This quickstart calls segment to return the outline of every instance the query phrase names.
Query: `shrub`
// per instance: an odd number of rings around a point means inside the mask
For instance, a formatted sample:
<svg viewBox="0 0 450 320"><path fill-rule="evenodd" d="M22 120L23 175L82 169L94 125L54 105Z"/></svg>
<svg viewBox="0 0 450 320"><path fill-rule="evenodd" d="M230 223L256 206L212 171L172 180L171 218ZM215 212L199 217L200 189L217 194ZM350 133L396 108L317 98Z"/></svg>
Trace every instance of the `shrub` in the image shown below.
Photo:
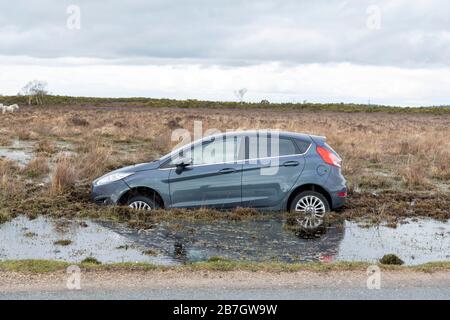
<svg viewBox="0 0 450 320"><path fill-rule="evenodd" d="M393 254L386 254L379 260L381 264L392 265L400 265L404 264L404 261L400 259L397 255Z"/></svg>
<svg viewBox="0 0 450 320"><path fill-rule="evenodd" d="M88 257L81 261L82 264L93 264L100 265L101 263L100 261L93 257Z"/></svg>

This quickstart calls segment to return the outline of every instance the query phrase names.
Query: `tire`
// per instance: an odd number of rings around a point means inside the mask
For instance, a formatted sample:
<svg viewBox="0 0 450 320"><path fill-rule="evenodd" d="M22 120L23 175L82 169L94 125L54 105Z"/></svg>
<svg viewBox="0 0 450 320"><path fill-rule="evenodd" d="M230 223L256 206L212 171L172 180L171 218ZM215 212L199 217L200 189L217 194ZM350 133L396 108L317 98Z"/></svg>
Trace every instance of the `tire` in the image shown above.
<svg viewBox="0 0 450 320"><path fill-rule="evenodd" d="M308 229L306 230L317 229L323 225L324 218L326 214L330 211L330 206L326 198L320 193L313 191L303 191L295 197L291 204L290 208L290 212L299 214L299 217L296 218L297 222L301 228Z"/></svg>
<svg viewBox="0 0 450 320"><path fill-rule="evenodd" d="M146 196L138 195L139 196L134 196L130 198L127 202L127 206L133 209L140 210L145 210L150 211L159 208L159 207L156 202L152 199Z"/></svg>

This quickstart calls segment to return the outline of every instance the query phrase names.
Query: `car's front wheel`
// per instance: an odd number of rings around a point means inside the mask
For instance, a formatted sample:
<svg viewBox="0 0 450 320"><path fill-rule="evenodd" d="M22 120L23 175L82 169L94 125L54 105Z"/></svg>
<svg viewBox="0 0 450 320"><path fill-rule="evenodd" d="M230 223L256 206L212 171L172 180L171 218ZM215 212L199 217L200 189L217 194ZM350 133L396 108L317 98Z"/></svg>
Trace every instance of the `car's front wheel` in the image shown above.
<svg viewBox="0 0 450 320"><path fill-rule="evenodd" d="M132 209L139 210L144 210L149 211L157 208L156 204L153 200L148 197L139 195L140 196L135 196L130 198L127 203L128 207Z"/></svg>
<svg viewBox="0 0 450 320"><path fill-rule="evenodd" d="M319 227L323 224L324 218L326 213L330 211L330 207L328 202L326 198L321 194L317 192L313 191L303 191L295 197L291 204L290 211L300 215L296 219L300 227L307 229L314 229Z"/></svg>

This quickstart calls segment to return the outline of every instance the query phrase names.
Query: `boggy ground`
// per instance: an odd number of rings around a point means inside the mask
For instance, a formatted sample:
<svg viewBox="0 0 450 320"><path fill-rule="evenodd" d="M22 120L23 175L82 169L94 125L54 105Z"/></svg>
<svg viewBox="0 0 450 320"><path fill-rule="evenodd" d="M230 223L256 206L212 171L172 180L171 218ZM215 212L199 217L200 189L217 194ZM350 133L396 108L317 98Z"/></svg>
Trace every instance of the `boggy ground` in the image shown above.
<svg viewBox="0 0 450 320"><path fill-rule="evenodd" d="M214 128L222 131L244 129L279 129L327 136L329 144L344 158L343 171L348 181L350 196L348 205L339 213L340 217L368 217L374 221L395 220L399 217L428 216L441 219L450 219L450 115L413 112L396 113L382 112L374 113L300 110L227 108L198 108L152 107L136 104L130 105L125 102L109 102L105 103L22 107L18 112L0 115L0 149L24 148L32 154L32 159L26 165L4 158L0 160L0 221L4 221L20 213L24 213L31 217L40 214L50 214L55 216L80 215L99 217L119 217L136 223L149 218L120 208L98 208L89 202L89 183L95 178L115 168L130 164L156 159L170 150L178 143L170 140L173 129L184 128L193 131L195 121L202 121L203 131ZM222 216L237 220L246 217L256 217L257 213L251 210L240 209L230 213L201 210L190 216L201 218ZM172 216L181 218L186 211L177 209Z"/></svg>

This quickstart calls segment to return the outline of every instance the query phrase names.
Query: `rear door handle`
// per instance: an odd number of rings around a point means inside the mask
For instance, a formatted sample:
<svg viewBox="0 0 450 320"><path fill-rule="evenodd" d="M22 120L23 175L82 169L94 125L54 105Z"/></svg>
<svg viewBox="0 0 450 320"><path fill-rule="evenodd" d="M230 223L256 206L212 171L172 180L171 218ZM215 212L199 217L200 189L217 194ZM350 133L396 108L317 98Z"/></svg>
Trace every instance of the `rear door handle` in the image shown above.
<svg viewBox="0 0 450 320"><path fill-rule="evenodd" d="M220 175L221 174L225 174L232 173L236 171L234 168L226 168L219 170Z"/></svg>
<svg viewBox="0 0 450 320"><path fill-rule="evenodd" d="M298 166L299 164L299 162L297 161L287 161L283 163L283 166Z"/></svg>

